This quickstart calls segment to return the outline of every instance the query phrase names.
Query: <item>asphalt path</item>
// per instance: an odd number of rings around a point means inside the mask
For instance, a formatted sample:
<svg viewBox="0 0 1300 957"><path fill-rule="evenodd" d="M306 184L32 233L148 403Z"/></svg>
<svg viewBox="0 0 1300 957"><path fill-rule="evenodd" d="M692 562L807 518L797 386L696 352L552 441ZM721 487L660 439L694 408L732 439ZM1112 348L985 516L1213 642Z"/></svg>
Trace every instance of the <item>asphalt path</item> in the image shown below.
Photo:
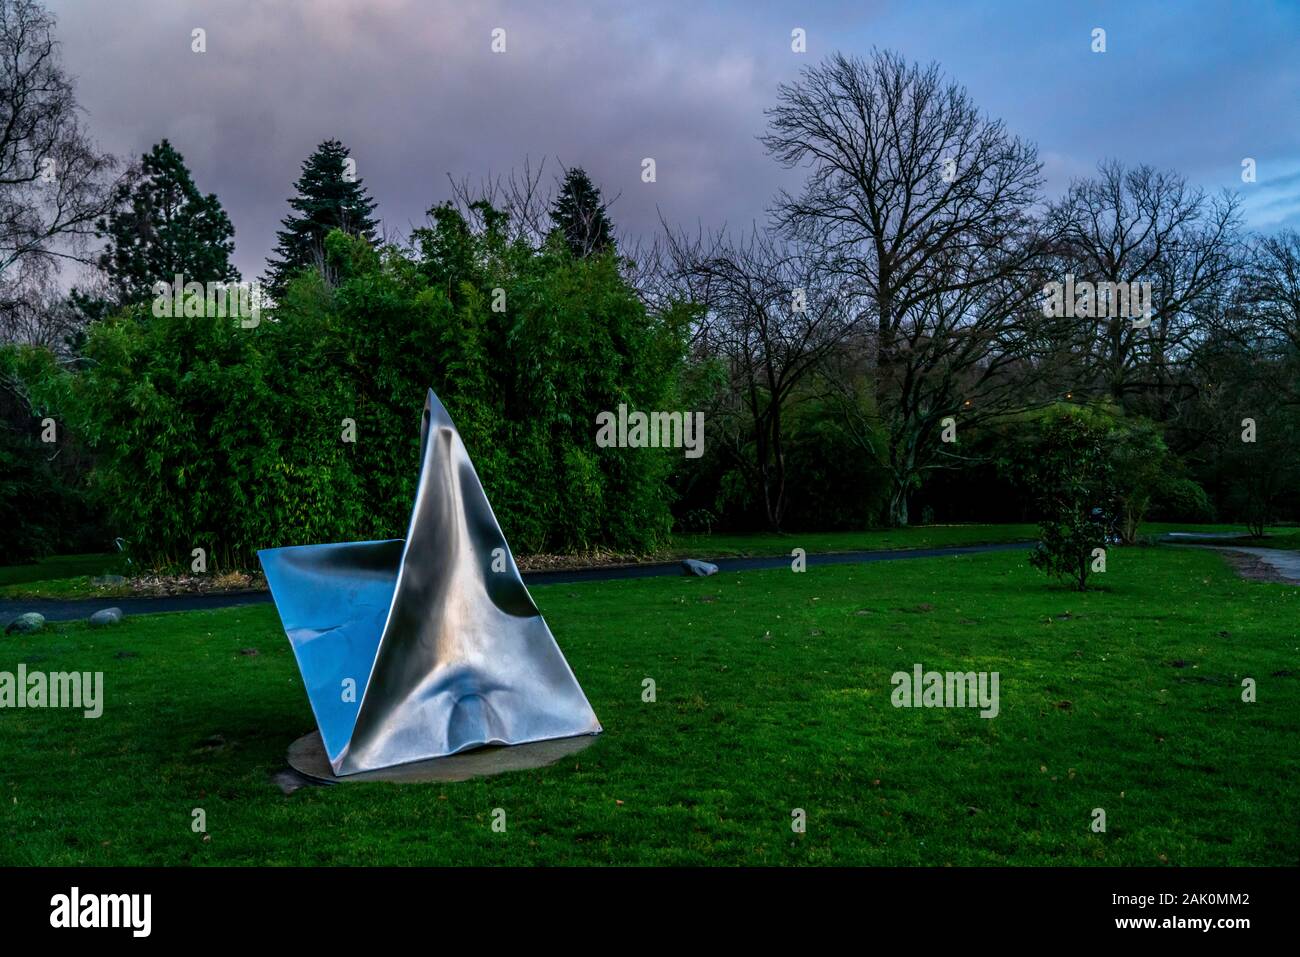
<svg viewBox="0 0 1300 957"><path fill-rule="evenodd" d="M272 600L269 592L228 592L224 593L150 597L63 599L24 599L0 600L0 627L26 612L38 612L51 622L87 618L101 608L117 607L129 615L216 609L268 603ZM614 566L601 566L526 573L523 578L528 587L685 575L682 562L669 562ZM1032 541L941 548L864 551L810 554L806 558L807 567L941 557L1023 549L1031 547ZM720 574L789 567L792 560L789 555L712 559Z"/></svg>

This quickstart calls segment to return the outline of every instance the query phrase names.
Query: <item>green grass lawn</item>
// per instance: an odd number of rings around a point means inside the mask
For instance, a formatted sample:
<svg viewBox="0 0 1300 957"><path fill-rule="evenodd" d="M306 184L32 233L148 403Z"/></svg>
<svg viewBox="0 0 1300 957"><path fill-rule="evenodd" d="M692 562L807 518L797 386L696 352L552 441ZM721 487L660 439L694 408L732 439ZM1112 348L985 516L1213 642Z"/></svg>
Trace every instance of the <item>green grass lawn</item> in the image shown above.
<svg viewBox="0 0 1300 957"><path fill-rule="evenodd" d="M696 557L703 558L784 555L796 547L803 547L808 554L832 552L937 548L1036 540L1040 531L1035 523L1009 523L1005 524L952 524L837 532L687 535L673 536L672 557ZM1141 536L1156 537L1171 531L1193 531L1205 533L1237 532L1247 534L1243 526L1215 524L1152 523L1141 525Z"/></svg>
<svg viewBox="0 0 1300 957"><path fill-rule="evenodd" d="M607 731L592 747L549 768L445 785L346 784L283 795L272 781L290 742L313 727L309 705L273 607L133 618L109 631L69 622L41 635L0 638L0 668L105 671L105 711L96 721L68 711L0 710L0 864L929 864L1293 865L1300 861L1300 668L1300 589L1238 580L1216 553L1191 549L1112 549L1102 591L1080 594L1050 585L1017 552L732 575L547 586L533 592ZM890 676L919 662L927 669L1000 672L1000 716L983 720L975 710L892 708ZM210 839L190 830L195 807L205 809ZM1242 678L1258 681L1258 703L1241 703ZM1108 814L1106 834L1088 828L1097 806ZM807 811L807 833L791 832L794 808ZM491 830L493 808L506 809L507 832ZM642 703L645 677L657 683L657 702Z"/></svg>
<svg viewBox="0 0 1300 957"><path fill-rule="evenodd" d="M938 525L836 532L674 535L668 557L713 558L788 555L794 547L803 547L808 554L838 552L933 548L1033 540L1038 537L1038 526L1034 524L972 524L968 525Z"/></svg>
<svg viewBox="0 0 1300 957"><path fill-rule="evenodd" d="M87 597L97 595L126 594L126 590L109 586L91 586L91 578L109 574L126 574L126 562L120 554L92 554L48 556L38 562L20 565L0 566L0 598L35 597Z"/></svg>
<svg viewBox="0 0 1300 957"><path fill-rule="evenodd" d="M952 524L837 532L676 535L670 550L673 557L742 557L789 554L794 547L803 547L807 553L937 548L1036 540L1040 531L1036 523L1007 523L1003 524ZM1141 536L1156 537L1171 531L1194 531L1206 533L1236 532L1247 533L1243 526L1215 524L1152 523L1141 525Z"/></svg>

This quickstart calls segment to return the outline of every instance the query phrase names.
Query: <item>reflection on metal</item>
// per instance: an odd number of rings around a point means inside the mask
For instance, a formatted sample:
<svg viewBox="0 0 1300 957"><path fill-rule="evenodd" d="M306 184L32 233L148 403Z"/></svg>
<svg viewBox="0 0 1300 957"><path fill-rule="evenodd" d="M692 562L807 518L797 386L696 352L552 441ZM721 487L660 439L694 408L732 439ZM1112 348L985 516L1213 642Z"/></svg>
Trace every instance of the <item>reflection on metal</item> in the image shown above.
<svg viewBox="0 0 1300 957"><path fill-rule="evenodd" d="M423 415L420 474L406 540L285 547L258 553L299 666L332 769L339 776L449 755L487 744L511 745L601 732L599 722L522 580L463 443L447 411L430 390Z"/></svg>

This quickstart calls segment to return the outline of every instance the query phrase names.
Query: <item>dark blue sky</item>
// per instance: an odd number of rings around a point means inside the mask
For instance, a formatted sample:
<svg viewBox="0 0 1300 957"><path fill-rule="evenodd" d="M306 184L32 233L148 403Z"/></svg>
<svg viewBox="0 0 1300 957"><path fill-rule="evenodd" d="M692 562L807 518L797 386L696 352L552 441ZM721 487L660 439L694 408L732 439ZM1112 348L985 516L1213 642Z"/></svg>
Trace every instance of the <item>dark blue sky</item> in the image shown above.
<svg viewBox="0 0 1300 957"><path fill-rule="evenodd" d="M969 89L979 107L1039 146L1051 196L1106 157L1176 169L1207 189L1239 189L1250 226L1267 230L1300 225L1300 3L804 2L432 2L428 0L138 0L52 0L68 69L77 76L89 127L104 147L125 157L167 136L185 156L202 190L218 192L236 227L237 263L247 276L259 275L302 159L323 138L346 141L390 231L402 234L448 192L447 175L478 177L542 158L587 167L609 196L619 195L612 214L623 231L652 232L660 211L671 223L740 226L762 216L775 187L791 180L756 143L777 84L835 49L866 54L874 44L941 67ZM639 163L648 155L658 162L658 183L642 184ZM791 53L790 31L807 30L808 53ZM191 53L191 29L207 30L207 53ZM1257 160L1258 182L1240 182L1244 157ZM506 29L506 54L491 53L491 30ZM1094 27L1106 29L1107 53L1090 52Z"/></svg>

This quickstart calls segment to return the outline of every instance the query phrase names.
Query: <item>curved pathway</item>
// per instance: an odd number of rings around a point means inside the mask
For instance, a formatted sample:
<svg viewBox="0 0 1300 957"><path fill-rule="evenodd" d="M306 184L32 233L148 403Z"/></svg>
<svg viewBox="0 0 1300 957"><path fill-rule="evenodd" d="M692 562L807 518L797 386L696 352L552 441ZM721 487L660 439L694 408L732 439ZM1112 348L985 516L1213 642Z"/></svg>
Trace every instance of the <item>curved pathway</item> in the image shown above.
<svg viewBox="0 0 1300 957"><path fill-rule="evenodd" d="M1225 557L1232 556L1247 556L1244 562L1235 562L1242 577L1291 584L1300 586L1300 551L1245 546L1180 543L1180 547L1199 548L1224 553ZM1261 564L1262 568L1250 569L1250 558Z"/></svg>
<svg viewBox="0 0 1300 957"><path fill-rule="evenodd" d="M1295 584L1300 584L1300 552L1288 550L1252 547L1229 547L1225 546L1224 549L1243 553L1254 556L1273 567L1279 576L1286 579Z"/></svg>
<svg viewBox="0 0 1300 957"><path fill-rule="evenodd" d="M0 599L0 627L25 612L38 612L50 621L85 619L100 608L119 607L128 615L183 611L208 610L271 602L270 592L235 592L215 594L139 597L70 599ZM525 573L522 578L528 586L577 583L683 575L681 561L616 566L603 566ZM807 555L807 566L814 566L930 558L1031 548L1032 541L939 548L861 551ZM790 555L773 556L717 559L711 561L724 573L790 567Z"/></svg>

